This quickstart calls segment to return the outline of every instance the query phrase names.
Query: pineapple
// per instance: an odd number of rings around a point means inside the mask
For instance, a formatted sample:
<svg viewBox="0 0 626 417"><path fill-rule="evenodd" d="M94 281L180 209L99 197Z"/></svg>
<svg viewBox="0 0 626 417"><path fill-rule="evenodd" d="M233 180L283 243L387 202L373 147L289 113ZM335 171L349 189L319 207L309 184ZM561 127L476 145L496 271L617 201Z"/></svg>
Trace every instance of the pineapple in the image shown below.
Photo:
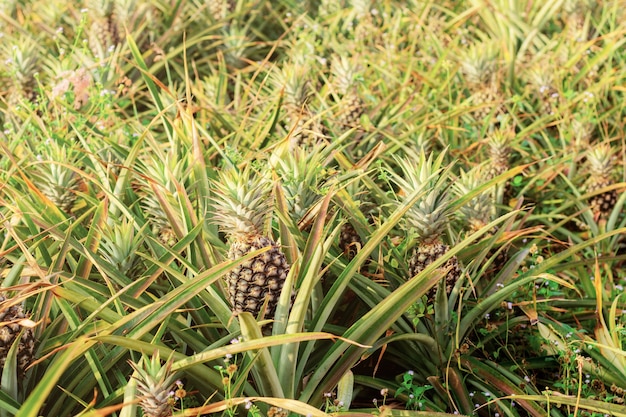
<svg viewBox="0 0 626 417"><path fill-rule="evenodd" d="M612 150L609 144L604 143L597 146L587 155L587 160L589 176L586 185L586 192L591 193L611 185L615 182L612 177L612 173L614 166L612 155ZM589 204L596 218L608 216L613 209L618 199L618 195L616 190L612 190L592 196L590 200Z"/></svg>
<svg viewBox="0 0 626 417"><path fill-rule="evenodd" d="M483 192L475 196L459 209L458 213L460 217L464 222L470 234L479 230L489 223L494 212L493 201L488 193ZM482 179L482 173L477 167L472 170L467 172L461 170L459 179L454 182L452 188L457 196L461 198L472 192L481 185Z"/></svg>
<svg viewBox="0 0 626 417"><path fill-rule="evenodd" d="M91 21L91 25L88 31L89 41L89 45L95 57L103 59L109 56L113 50L121 41L121 30L117 15L116 4L115 0L87 0L85 5L88 10Z"/></svg>
<svg viewBox="0 0 626 417"><path fill-rule="evenodd" d="M166 246L173 246L178 239L168 214L173 215L177 213L174 209L178 207L178 190L186 175L183 160L173 162L168 158L162 159L157 156L152 156L146 163L139 182L135 184L141 205L151 225L152 233ZM157 187L167 202L160 201L152 187Z"/></svg>
<svg viewBox="0 0 626 417"><path fill-rule="evenodd" d="M309 80L305 71L309 67L303 66L298 66L294 64L287 64L280 70L274 73L273 82L276 89L284 91L284 102L287 115L285 128L290 132L291 147L312 145L318 143L323 136L321 125L318 118L314 117L308 106L308 102L312 94Z"/></svg>
<svg viewBox="0 0 626 417"><path fill-rule="evenodd" d="M47 155L41 157L41 162L35 166L39 169L33 176L33 181L42 193L46 197L61 210L70 214L76 200L81 184L80 178L72 167L76 167L78 163L74 154L64 146L51 142L47 148Z"/></svg>
<svg viewBox="0 0 626 417"><path fill-rule="evenodd" d="M135 378L137 382L137 390L139 394L139 405L146 417L169 417L173 415L173 411L172 406L175 402L172 395L176 382L177 375L171 372L172 361L168 360L163 366L161 363L160 356L156 350L152 357L149 361L144 358L143 367L133 362L129 362L131 366L135 371Z"/></svg>
<svg viewBox="0 0 626 417"><path fill-rule="evenodd" d="M349 59L344 56L339 56L335 55L332 59L331 64L331 69L333 84L334 87L341 97L339 104L339 118L338 123L341 128L348 129L359 126L361 117L365 111L365 105L358 92L357 83L361 75L358 67Z"/></svg>
<svg viewBox="0 0 626 417"><path fill-rule="evenodd" d="M285 196L288 212L302 230L310 226L309 215L322 194L321 189L323 185L321 181L325 173L328 155L320 150L312 149L312 151L298 148L272 159L276 171L281 181L281 185Z"/></svg>
<svg viewBox="0 0 626 417"><path fill-rule="evenodd" d="M7 71L11 78L10 83L6 88L8 93L8 103L15 106L24 100L34 103L38 96L36 91L37 83L36 77L39 67L39 57L36 42L28 38L20 38L13 44L3 48L3 61L7 66Z"/></svg>
<svg viewBox="0 0 626 417"><path fill-rule="evenodd" d="M489 180L494 178L504 173L510 169L510 165L509 162L512 150L510 144L513 132L511 128L500 128L493 131L488 138L488 147L489 164L488 171L486 174L486 179Z"/></svg>
<svg viewBox="0 0 626 417"><path fill-rule="evenodd" d="M461 206L457 212L460 218L464 223L468 235L478 231L490 223L495 213L494 201L491 195L487 192L481 192ZM460 170L460 176L454 183L452 188L455 194L461 199L481 186L484 177L480 166L467 172ZM485 272L485 275L492 276L493 272L500 271L508 259L507 253L505 249L501 250L493 261L491 270ZM495 226L485 234L483 238L488 239L494 236L499 228ZM484 259L490 259L496 254L497 248L492 246Z"/></svg>
<svg viewBox="0 0 626 417"><path fill-rule="evenodd" d="M432 154L427 158L425 152L420 152L418 159L396 159L401 170L400 174L392 174L394 181L407 196L417 191L423 191L423 196L407 211L407 222L409 227L417 233L417 246L408 262L409 273L411 277L415 276L430 264L446 254L449 249L447 245L443 243L441 238L448 223L448 218L450 214L450 197L447 191L448 184L446 171L441 168L444 152L435 161ZM449 295L461 275L461 271L457 257L453 255L443 266L447 273L443 282L446 294ZM431 289L427 296L429 302L433 301L440 283Z"/></svg>
<svg viewBox="0 0 626 417"><path fill-rule="evenodd" d="M265 234L264 228L269 218L272 203L271 196L271 183L267 178L252 171L249 166L241 170L232 168L222 171L218 180L214 182L215 196L213 221L227 234L231 242L228 254L229 259L236 260L253 251L269 247L267 251L250 259L232 270L227 277L228 290L232 307L234 313L249 312L256 316L273 318L274 313L290 267L278 243ZM267 304L264 312L264 304Z"/></svg>
<svg viewBox="0 0 626 417"><path fill-rule="evenodd" d="M592 11L593 3L591 0L566 0L564 3L564 13L565 35L568 40L572 42L587 42L590 38L590 32L588 24L586 22L586 16L590 15Z"/></svg>
<svg viewBox="0 0 626 417"><path fill-rule="evenodd" d="M220 21L226 18L228 15L234 11L236 4L236 0L213 0L208 2L208 6L211 17L216 21Z"/></svg>
<svg viewBox="0 0 626 417"><path fill-rule="evenodd" d="M555 68L550 61L550 56L546 56L530 66L526 73L526 78L539 104L538 111L540 116L545 115L554 115L560 104L560 96L556 87L557 83L555 79Z"/></svg>
<svg viewBox="0 0 626 417"><path fill-rule="evenodd" d="M21 322L28 319L28 315L24 313L22 305L18 304L7 306L7 298L0 294L0 369L4 371L8 353L14 343L18 343L17 352L17 375L19 379L23 379L27 369L34 359L35 341L32 329L24 326Z"/></svg>
<svg viewBox="0 0 626 417"><path fill-rule="evenodd" d="M105 223L103 226L102 235L98 251L106 261L122 274L132 278L139 276L141 264L141 259L137 252L143 242L143 234L135 232L135 223L124 218L120 223L115 223L111 224Z"/></svg>
<svg viewBox="0 0 626 417"><path fill-rule="evenodd" d="M467 53L461 60L461 69L466 81L470 94L470 103L476 107L472 114L476 121L481 122L491 114L495 110L495 116L501 114L503 110L501 105L503 98L499 85L499 78L497 58L497 51L493 45L489 44L477 44L470 48Z"/></svg>

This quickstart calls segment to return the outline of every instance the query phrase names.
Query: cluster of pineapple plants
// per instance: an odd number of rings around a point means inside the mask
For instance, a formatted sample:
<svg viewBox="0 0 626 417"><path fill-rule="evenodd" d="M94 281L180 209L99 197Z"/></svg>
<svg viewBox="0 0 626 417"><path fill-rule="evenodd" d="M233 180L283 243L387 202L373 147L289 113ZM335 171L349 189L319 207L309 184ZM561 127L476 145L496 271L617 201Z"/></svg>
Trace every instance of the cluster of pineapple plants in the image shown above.
<svg viewBox="0 0 626 417"><path fill-rule="evenodd" d="M625 415L626 286L624 144L626 65L625 11L620 3L579 0L525 4L518 2L356 0L259 2L244 0L168 2L153 0L88 0L77 2L1 1L0 150L0 414L10 416L175 416L220 414L229 416L424 415L418 413L525 416Z"/></svg>

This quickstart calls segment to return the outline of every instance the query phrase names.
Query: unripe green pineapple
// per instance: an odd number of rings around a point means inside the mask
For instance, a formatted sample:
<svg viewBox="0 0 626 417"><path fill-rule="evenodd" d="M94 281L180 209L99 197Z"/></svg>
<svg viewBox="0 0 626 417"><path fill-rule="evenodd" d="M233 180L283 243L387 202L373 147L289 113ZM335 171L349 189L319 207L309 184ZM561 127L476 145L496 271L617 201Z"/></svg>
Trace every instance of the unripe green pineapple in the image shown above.
<svg viewBox="0 0 626 417"><path fill-rule="evenodd" d="M227 279L230 302L235 313L249 312L256 316L263 312L264 317L273 318L290 267L279 244L265 234L265 227L272 209L271 182L264 176L252 171L249 166L241 170L232 167L223 171L214 183L215 194L213 222L219 225L221 230L227 234L231 243L228 253L228 259L235 260L257 250L269 247L270 249L239 265L228 274Z"/></svg>
<svg viewBox="0 0 626 417"><path fill-rule="evenodd" d="M358 92L358 82L361 76L359 66L354 63L354 59L350 59L345 56L339 56L335 55L332 59L331 64L331 72L333 85L341 98L339 104L339 118L338 122L340 127L347 129L360 126L360 120L365 111L365 104Z"/></svg>
<svg viewBox="0 0 626 417"><path fill-rule="evenodd" d="M470 93L470 102L475 108L472 113L475 120L481 122L491 114L495 116L503 112L502 104L503 100L502 92L500 91L497 55L497 51L492 44L485 43L473 45L461 59L461 69L466 81L468 89Z"/></svg>
<svg viewBox="0 0 626 417"><path fill-rule="evenodd" d="M156 350L152 357L149 361L144 358L143 367L133 362L129 362L131 367L136 371L135 378L137 382L137 386L139 405L143 412L145 417L171 417L173 414L172 404L173 400L171 393L175 387L177 375L171 371L172 361L168 360L163 366L161 363L160 356Z"/></svg>
<svg viewBox="0 0 626 417"><path fill-rule="evenodd" d="M437 159L433 159L432 153L427 159L425 152L420 152L418 159L396 158L400 173L393 173L393 180L401 189L405 195L410 195L418 191L422 191L423 195L407 212L407 227L414 230L417 234L417 246L408 262L409 272L411 278L448 252L449 246L443 243L441 238L448 223L448 218L450 214L450 196L447 189L449 187L447 171L443 170L441 166L445 153L441 153ZM427 293L428 301L433 302L438 286L443 285L448 296L461 275L461 270L457 257L453 255L442 267L447 270L446 278Z"/></svg>
<svg viewBox="0 0 626 417"><path fill-rule="evenodd" d="M14 344L18 343L16 360L17 366L16 365L18 379L23 379L27 368L34 360L35 341L32 329L23 325L23 321L28 320L28 315L24 312L21 304L7 305L12 301L0 294L0 369L4 370L9 351Z"/></svg>
<svg viewBox="0 0 626 417"><path fill-rule="evenodd" d="M612 150L609 144L603 143L591 150L587 157L587 165L589 176L586 185L586 191L591 193L614 184L613 175L614 164L613 161ZM611 213L618 199L618 195L616 190L604 192L591 197L589 204L593 212L596 217L606 216Z"/></svg>
<svg viewBox="0 0 626 417"><path fill-rule="evenodd" d="M120 26L116 12L116 2L113 0L86 0L85 4L90 18L90 27L86 28L90 47L94 55L99 59L103 59L109 56L113 50L121 41L121 34L123 30Z"/></svg>

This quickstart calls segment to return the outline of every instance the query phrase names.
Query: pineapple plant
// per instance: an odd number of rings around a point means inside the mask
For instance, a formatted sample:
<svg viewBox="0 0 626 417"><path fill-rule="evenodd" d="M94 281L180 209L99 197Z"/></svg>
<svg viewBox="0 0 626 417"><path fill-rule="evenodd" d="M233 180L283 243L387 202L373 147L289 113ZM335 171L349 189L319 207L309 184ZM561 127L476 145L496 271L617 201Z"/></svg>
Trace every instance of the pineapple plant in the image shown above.
<svg viewBox="0 0 626 417"><path fill-rule="evenodd" d="M85 5L88 11L91 25L88 31L88 36L89 46L96 58L103 59L109 56L114 48L122 41L121 34L123 31L120 26L120 22L118 19L117 3L113 0L86 0Z"/></svg>
<svg viewBox="0 0 626 417"><path fill-rule="evenodd" d="M339 107L339 114L338 123L341 128L348 129L359 126L361 117L365 111L365 104L358 92L358 83L361 76L359 67L350 59L345 56L333 55L331 62L331 72L333 87L340 96Z"/></svg>
<svg viewBox="0 0 626 417"><path fill-rule="evenodd" d="M442 168L442 163L445 153L441 153L435 160L432 153L428 157L421 151L418 158L396 158L400 173L392 173L392 180L399 186L402 193L408 195L421 191L423 195L407 212L407 228L415 233L417 246L408 261L409 276L413 277L422 271L430 264L446 254L450 248L441 239L448 224L450 212L450 195L447 189L449 185L447 171ZM442 267L446 270L446 277L426 294L429 302L434 300L438 287L443 284L445 292L448 296L461 275L461 269L457 257L452 255Z"/></svg>
<svg viewBox="0 0 626 417"><path fill-rule="evenodd" d="M35 339L32 329L23 325L23 321L28 320L28 315L25 313L21 304L15 304L11 305L11 300L6 298L4 295L0 295L0 370L4 371L9 351L14 344L18 343L16 360L17 366L16 365L18 379L23 379L29 365L34 361L35 343Z"/></svg>
<svg viewBox="0 0 626 417"><path fill-rule="evenodd" d="M586 192L592 193L614 184L613 174L614 164L611 145L603 143L591 150L587 156L587 167L589 176L586 182ZM596 218L609 216L614 207L618 198L618 194L616 190L610 190L593 196L590 200L589 204Z"/></svg>
<svg viewBox="0 0 626 417"><path fill-rule="evenodd" d="M230 302L234 313L249 312L254 316L273 318L290 267L278 243L265 233L265 227L269 219L272 208L271 189L271 182L264 176L252 171L249 165L241 170L234 167L224 169L214 183L214 212L212 221L221 227L231 241L227 256L232 260L236 260L254 251L269 247L269 250L250 259L231 270L227 277L227 283Z"/></svg>
<svg viewBox="0 0 626 417"><path fill-rule="evenodd" d="M500 87L500 83L497 58L497 51L493 45L489 44L475 44L461 57L461 71L465 78L470 95L469 101L475 108L472 113L475 120L481 122L493 112L496 116L503 112L501 104L503 101L503 97Z"/></svg>
<svg viewBox="0 0 626 417"><path fill-rule="evenodd" d="M172 407L175 401L171 393L174 391L177 375L171 371L172 361L169 360L163 365L160 360L160 356L156 350L150 360L143 359L143 366L131 361L129 363L135 372L134 377L137 383L137 388L139 405L146 417L169 417L173 415L173 411Z"/></svg>

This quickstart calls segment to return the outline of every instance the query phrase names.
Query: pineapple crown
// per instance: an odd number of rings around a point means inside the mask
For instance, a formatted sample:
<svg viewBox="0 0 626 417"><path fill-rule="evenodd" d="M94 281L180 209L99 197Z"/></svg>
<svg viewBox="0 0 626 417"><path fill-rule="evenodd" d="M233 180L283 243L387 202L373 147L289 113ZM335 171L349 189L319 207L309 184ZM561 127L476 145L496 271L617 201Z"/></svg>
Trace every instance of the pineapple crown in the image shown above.
<svg viewBox="0 0 626 417"><path fill-rule="evenodd" d="M591 121L582 119L577 113L571 121L571 129L573 136L578 145L588 144L592 136L594 129L594 125Z"/></svg>
<svg viewBox="0 0 626 417"><path fill-rule="evenodd" d="M85 3L86 8L88 9L93 16L101 17L105 17L109 16L113 13L114 5L114 1L110 0L86 0Z"/></svg>
<svg viewBox="0 0 626 417"><path fill-rule="evenodd" d="M325 165L325 155L321 152L314 152L313 154L300 148L296 148L293 152L286 153L283 158L277 159L276 166L276 170L281 180L282 187L285 193L289 211L299 220L303 217L319 198L322 193L320 189L321 184L320 177Z"/></svg>
<svg viewBox="0 0 626 417"><path fill-rule="evenodd" d="M249 163L245 168L239 169L235 167L229 167L220 172L218 179L213 182L215 192L213 205L214 213L211 222L220 226L223 231L234 238L244 238L252 236L262 235L265 223L271 211L272 206L271 193L271 183L268 178L252 170Z"/></svg>
<svg viewBox="0 0 626 417"><path fill-rule="evenodd" d="M19 85L26 85L32 81L38 69L39 59L39 55L35 41L29 38L16 39L15 43L3 47L2 53L5 63L9 63L9 72L14 78Z"/></svg>
<svg viewBox="0 0 626 417"><path fill-rule="evenodd" d="M591 0L566 0L563 4L563 9L566 13L571 14L575 13L586 14L591 11L595 2Z"/></svg>
<svg viewBox="0 0 626 417"><path fill-rule="evenodd" d="M392 174L393 180L407 196L417 192L422 195L418 200L407 212L407 220L410 226L415 229L421 241L435 241L439 239L447 223L450 212L450 196L447 190L448 170L441 167L446 153L442 152L435 160L432 153L427 157L425 151L420 151L417 161L413 158L395 158L401 172L397 174Z"/></svg>
<svg viewBox="0 0 626 417"><path fill-rule="evenodd" d="M334 86L340 94L344 95L352 88L356 86L357 81L359 81L361 76L359 66L350 59L344 55L334 55L331 59L331 72Z"/></svg>
<svg viewBox="0 0 626 417"><path fill-rule="evenodd" d="M493 208L492 199L488 192L481 192L470 199L460 208L458 214L469 226L471 230L478 230L490 221L491 215ZM465 197L481 186L483 176L480 167L476 167L468 172L461 170L459 178L454 182L452 187L455 194L461 199Z"/></svg>
<svg viewBox="0 0 626 417"><path fill-rule="evenodd" d="M510 128L500 128L493 131L488 138L488 143L489 147L488 152L490 157L494 163L502 163L507 164L511 151L510 142L512 138L513 130Z"/></svg>
<svg viewBox="0 0 626 417"><path fill-rule="evenodd" d="M305 71L307 67L300 67L293 64L287 64L281 69L274 72L272 79L274 86L278 89L284 89L284 102L290 111L298 111L304 106L311 95L310 83Z"/></svg>
<svg viewBox="0 0 626 417"><path fill-rule="evenodd" d="M473 45L461 59L461 69L468 83L474 85L485 84L491 82L495 76L497 69L497 50L493 43L484 42Z"/></svg>
<svg viewBox="0 0 626 417"><path fill-rule="evenodd" d="M542 95L546 95L552 92L555 87L555 69L553 63L550 58L550 56L543 56L535 62L530 65L525 72L525 80L529 83Z"/></svg>
<svg viewBox="0 0 626 417"><path fill-rule="evenodd" d="M600 179L605 180L610 178L613 168L612 147L607 143L601 143L591 150L587 156L588 168L591 177L590 180L596 182Z"/></svg>

